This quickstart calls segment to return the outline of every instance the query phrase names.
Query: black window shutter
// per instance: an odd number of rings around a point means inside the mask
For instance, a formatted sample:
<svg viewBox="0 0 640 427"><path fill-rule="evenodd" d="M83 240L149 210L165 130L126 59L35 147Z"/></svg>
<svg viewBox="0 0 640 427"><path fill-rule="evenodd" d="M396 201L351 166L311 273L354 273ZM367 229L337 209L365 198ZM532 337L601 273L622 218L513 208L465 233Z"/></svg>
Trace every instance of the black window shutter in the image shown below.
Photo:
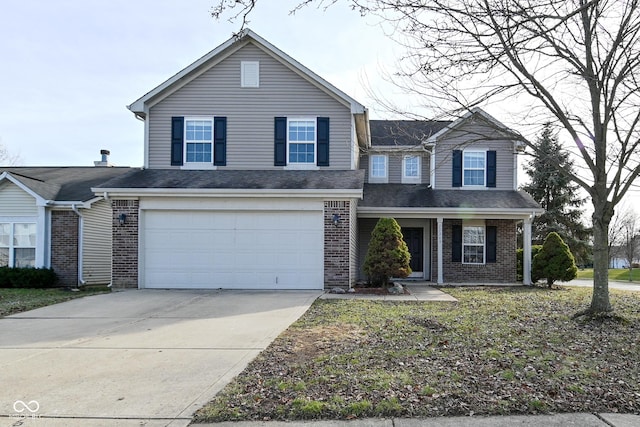
<svg viewBox="0 0 640 427"><path fill-rule="evenodd" d="M495 263L497 260L497 226L487 226L486 229L486 263Z"/></svg>
<svg viewBox="0 0 640 427"><path fill-rule="evenodd" d="M287 133L287 117L275 117L274 124L274 166L286 166L286 149L287 139L286 141Z"/></svg>
<svg viewBox="0 0 640 427"><path fill-rule="evenodd" d="M462 187L462 150L453 150L453 159L452 163L453 167L452 176L452 187Z"/></svg>
<svg viewBox="0 0 640 427"><path fill-rule="evenodd" d="M179 166L183 165L183 150L184 128L184 117L172 117L171 150L171 166Z"/></svg>
<svg viewBox="0 0 640 427"><path fill-rule="evenodd" d="M462 225L452 225L452 262L462 262Z"/></svg>
<svg viewBox="0 0 640 427"><path fill-rule="evenodd" d="M496 151L487 151L487 187L491 187L496 188L496 176L497 168Z"/></svg>
<svg viewBox="0 0 640 427"><path fill-rule="evenodd" d="M317 166L329 166L329 117L317 117Z"/></svg>
<svg viewBox="0 0 640 427"><path fill-rule="evenodd" d="M214 165L219 166L226 166L226 151L227 129L227 117L214 117Z"/></svg>

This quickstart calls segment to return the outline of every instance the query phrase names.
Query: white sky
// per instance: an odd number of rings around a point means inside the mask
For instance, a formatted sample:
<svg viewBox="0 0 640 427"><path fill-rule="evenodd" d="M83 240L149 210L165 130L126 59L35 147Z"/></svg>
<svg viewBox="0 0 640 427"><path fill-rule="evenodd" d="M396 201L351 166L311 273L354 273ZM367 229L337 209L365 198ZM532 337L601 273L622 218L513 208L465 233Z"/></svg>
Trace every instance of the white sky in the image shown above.
<svg viewBox="0 0 640 427"><path fill-rule="evenodd" d="M122 166L141 166L143 162L143 124L135 118L126 106L226 40L238 29L240 24L214 20L209 14L215 0L5 0L0 19L0 141L12 154L20 156L20 165L39 166L91 166L100 156L99 149L110 149L112 163ZM369 95L368 87L406 108L416 102L381 77L385 69L390 73L401 50L386 36L375 17L363 18L341 1L324 11L308 6L293 16L287 14L300 0L262 0L250 18L250 28L276 46L368 107L372 118L390 118ZM508 122L508 118L489 110L499 120Z"/></svg>
<svg viewBox="0 0 640 427"><path fill-rule="evenodd" d="M140 97L229 38L241 25L213 19L209 12L215 0L54 0L7 0L0 15L0 139L12 154L20 155L22 165L92 165L102 148L111 150L111 161L117 165L138 166L143 165L143 126L126 107ZM385 38L379 27L371 25L344 5L337 5L326 11L308 8L291 17L287 12L298 0L259 1L259 7L251 17L250 28L303 64L370 108L375 119L375 108L365 91L365 78L376 84L384 83L379 76L380 63L392 54L393 43Z"/></svg>

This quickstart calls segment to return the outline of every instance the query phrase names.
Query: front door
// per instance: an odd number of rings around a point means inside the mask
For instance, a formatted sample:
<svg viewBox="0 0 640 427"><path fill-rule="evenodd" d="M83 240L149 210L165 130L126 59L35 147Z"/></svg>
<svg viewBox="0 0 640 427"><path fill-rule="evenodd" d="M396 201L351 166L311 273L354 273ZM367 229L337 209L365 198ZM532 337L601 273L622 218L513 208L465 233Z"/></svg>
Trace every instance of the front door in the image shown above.
<svg viewBox="0 0 640 427"><path fill-rule="evenodd" d="M408 247L409 252L411 256L410 266L413 272L411 276L417 276L422 277L424 256L423 228L402 228L402 233L405 241ZM414 273L421 273L418 275Z"/></svg>

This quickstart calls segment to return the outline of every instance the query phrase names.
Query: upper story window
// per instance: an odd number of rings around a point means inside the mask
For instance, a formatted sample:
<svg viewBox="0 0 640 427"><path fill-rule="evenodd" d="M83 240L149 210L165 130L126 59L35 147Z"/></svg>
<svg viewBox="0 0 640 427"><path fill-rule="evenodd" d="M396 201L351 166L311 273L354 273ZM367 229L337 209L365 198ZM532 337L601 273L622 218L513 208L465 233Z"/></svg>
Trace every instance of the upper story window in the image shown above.
<svg viewBox="0 0 640 427"><path fill-rule="evenodd" d="M255 88L259 87L259 61L241 61L241 87L251 88Z"/></svg>
<svg viewBox="0 0 640 427"><path fill-rule="evenodd" d="M463 156L463 186L485 186L485 180L486 152L482 151L464 151Z"/></svg>
<svg viewBox="0 0 640 427"><path fill-rule="evenodd" d="M185 163L206 163L211 164L213 160L212 158L213 148L213 119L191 118L186 118L185 121Z"/></svg>
<svg viewBox="0 0 640 427"><path fill-rule="evenodd" d="M485 250L485 227L476 225L470 226L463 226L463 242L462 240L463 255L462 259L463 263L472 264L484 264L485 256L484 258Z"/></svg>
<svg viewBox="0 0 640 427"><path fill-rule="evenodd" d="M409 155L405 156L404 155L402 169L403 167L402 180L403 183L420 183L421 175L420 157L415 155Z"/></svg>
<svg viewBox="0 0 640 427"><path fill-rule="evenodd" d="M316 139L316 119L289 119L287 126L288 156L288 164L315 165Z"/></svg>
<svg viewBox="0 0 640 427"><path fill-rule="evenodd" d="M370 160L369 171L370 169L369 177L371 182L387 182L388 178L388 159L386 155L380 154L375 154L370 156Z"/></svg>
<svg viewBox="0 0 640 427"><path fill-rule="evenodd" d="M0 267L35 267L36 223L0 223Z"/></svg>
<svg viewBox="0 0 640 427"><path fill-rule="evenodd" d="M330 165L330 117L274 117L274 166L282 166L288 169L312 169Z"/></svg>

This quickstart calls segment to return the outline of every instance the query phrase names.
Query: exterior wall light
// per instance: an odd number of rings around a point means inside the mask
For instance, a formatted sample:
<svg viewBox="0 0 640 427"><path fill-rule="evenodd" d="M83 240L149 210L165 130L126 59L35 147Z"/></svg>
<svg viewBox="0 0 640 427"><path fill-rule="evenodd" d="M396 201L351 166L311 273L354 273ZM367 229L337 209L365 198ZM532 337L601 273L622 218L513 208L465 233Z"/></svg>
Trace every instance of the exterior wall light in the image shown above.
<svg viewBox="0 0 640 427"><path fill-rule="evenodd" d="M127 215L125 213L121 213L120 215L119 213L118 219L119 225L123 226L126 222Z"/></svg>
<svg viewBox="0 0 640 427"><path fill-rule="evenodd" d="M338 227L341 221L340 215L336 213L334 215L333 213L332 221L335 227Z"/></svg>

